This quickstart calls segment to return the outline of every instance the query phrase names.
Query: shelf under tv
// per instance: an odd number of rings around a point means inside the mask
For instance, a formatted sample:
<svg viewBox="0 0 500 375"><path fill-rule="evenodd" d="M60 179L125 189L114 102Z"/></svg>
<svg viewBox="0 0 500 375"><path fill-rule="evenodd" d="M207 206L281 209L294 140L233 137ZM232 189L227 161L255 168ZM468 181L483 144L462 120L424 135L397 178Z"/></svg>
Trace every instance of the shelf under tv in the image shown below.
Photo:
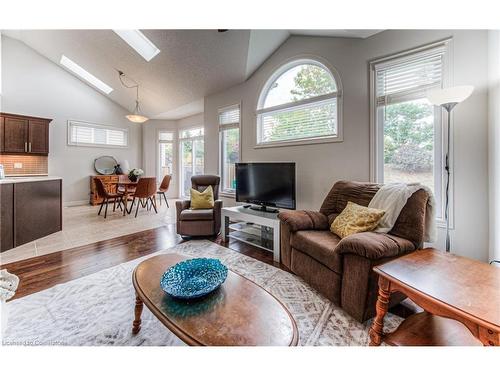
<svg viewBox="0 0 500 375"><path fill-rule="evenodd" d="M279 263L280 257L280 222L277 217L277 213L273 213L253 210L243 206L235 206L222 209L222 233L224 241L228 241L229 238L249 244L265 250L273 252L273 259Z"/></svg>

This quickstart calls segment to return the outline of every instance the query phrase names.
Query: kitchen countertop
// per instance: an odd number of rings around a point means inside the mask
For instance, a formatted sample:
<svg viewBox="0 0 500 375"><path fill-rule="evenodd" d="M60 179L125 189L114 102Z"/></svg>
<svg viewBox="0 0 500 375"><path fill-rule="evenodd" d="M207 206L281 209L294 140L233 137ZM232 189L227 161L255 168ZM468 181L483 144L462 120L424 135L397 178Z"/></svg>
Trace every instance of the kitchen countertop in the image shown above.
<svg viewBox="0 0 500 375"><path fill-rule="evenodd" d="M4 179L0 179L0 184L5 184L18 183L29 182L48 181L55 180L59 180L63 179L61 177L53 176L22 176L17 177L7 177Z"/></svg>

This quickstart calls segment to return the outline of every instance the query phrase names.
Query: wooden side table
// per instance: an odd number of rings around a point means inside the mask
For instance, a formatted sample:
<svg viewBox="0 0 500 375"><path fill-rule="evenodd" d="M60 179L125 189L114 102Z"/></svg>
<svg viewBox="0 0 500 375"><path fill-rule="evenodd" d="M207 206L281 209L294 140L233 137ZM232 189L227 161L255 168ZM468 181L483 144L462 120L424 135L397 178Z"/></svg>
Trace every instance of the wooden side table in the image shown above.
<svg viewBox="0 0 500 375"><path fill-rule="evenodd" d="M379 275L379 292L376 307L377 314L370 329L370 345L380 345L382 341L392 345L500 345L500 269L481 262L429 248L417 251L384 264L374 267L374 271ZM426 311L411 316L402 323L395 332L384 336L383 331L384 317L387 312L390 294L397 291L402 292Z"/></svg>

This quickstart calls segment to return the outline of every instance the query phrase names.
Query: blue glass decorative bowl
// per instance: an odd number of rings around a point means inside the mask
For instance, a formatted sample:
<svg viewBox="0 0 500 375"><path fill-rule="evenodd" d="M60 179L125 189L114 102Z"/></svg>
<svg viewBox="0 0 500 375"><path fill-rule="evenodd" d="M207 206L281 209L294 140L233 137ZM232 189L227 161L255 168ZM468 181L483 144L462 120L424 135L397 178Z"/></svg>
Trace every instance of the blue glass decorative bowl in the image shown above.
<svg viewBox="0 0 500 375"><path fill-rule="evenodd" d="M160 284L161 288L168 294L174 297L184 299L192 299L201 297L210 293L218 288L226 279L228 272L228 268L217 259L209 258L196 258L180 262L171 267L163 274Z"/></svg>

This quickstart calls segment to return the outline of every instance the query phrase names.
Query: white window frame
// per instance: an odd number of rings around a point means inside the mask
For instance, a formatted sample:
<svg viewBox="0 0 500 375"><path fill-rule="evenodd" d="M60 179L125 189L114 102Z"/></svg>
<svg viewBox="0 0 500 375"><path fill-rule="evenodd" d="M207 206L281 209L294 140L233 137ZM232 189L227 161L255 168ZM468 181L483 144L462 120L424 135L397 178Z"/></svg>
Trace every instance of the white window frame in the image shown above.
<svg viewBox="0 0 500 375"><path fill-rule="evenodd" d="M256 113L256 144L254 148L262 148L301 145L321 143L343 142L343 121L342 110L343 106L342 83L339 75L335 68L326 61L318 56L302 55L293 58L278 66L264 84L260 91ZM311 137L307 137L296 139L265 142L261 141L261 119L263 114L278 111L289 109L306 104L323 101L332 98L337 98L337 134L324 136ZM337 91L332 93L302 100L283 104L271 107L264 108L264 103L268 93L273 83L284 73L290 69L302 64L310 64L315 65L329 72L336 83Z"/></svg>
<svg viewBox="0 0 500 375"><path fill-rule="evenodd" d="M389 64L396 61L405 59L413 55L423 53L440 48L444 49L443 60L442 87L448 87L452 86L453 72L453 41L451 37L443 40L381 58L373 60L369 62L370 79L370 180L373 182L383 183L383 173L379 172L383 169L383 129L378 125L380 119L377 118L376 89L376 68L381 64ZM445 215L446 175L444 172L445 165L446 145L448 137L450 137L449 161L450 169L449 202L449 220L450 228L454 228L454 174L453 141L453 124L448 135L446 124L446 112L441 108L435 107L435 122L434 160L439 160L440 177L436 174L434 177L437 185L440 191L435 191L436 198L440 203L439 212L436 212L436 219L438 227L446 227L446 222L444 219ZM453 123L453 115L451 120Z"/></svg>
<svg viewBox="0 0 500 375"><path fill-rule="evenodd" d="M219 164L218 162L219 170L219 174L221 178L220 191L220 195L224 196L233 197L235 196L235 189L224 189L223 185L224 177L223 173L224 169L223 150L223 131L231 129L239 129L239 142L238 159L240 163L241 161L242 150L241 143L242 138L241 134L242 126L241 128L242 118L242 107L241 102L239 103L219 108L218 112L218 116L223 112L236 108L240 109L239 110L239 122L237 123L221 125L219 121Z"/></svg>
<svg viewBox="0 0 500 375"><path fill-rule="evenodd" d="M161 144L168 143L172 144L172 152L173 156L172 167L172 174L171 187L174 183L175 172L176 164L176 131L169 129L158 129L156 135L157 142L156 153L156 167L157 185L160 185L162 181L161 172L160 174L161 167L160 160L159 160ZM170 133L173 135L172 140L160 140L160 133Z"/></svg>
<svg viewBox="0 0 500 375"><path fill-rule="evenodd" d="M196 126L192 126L184 128L178 130L178 153L179 159L178 163L179 171L179 196L184 198L188 197L184 193L183 178L182 151L182 142L186 140L191 140L193 143L197 140L203 140L204 146L204 171L205 169L205 130L203 125L198 125ZM197 129L201 129L199 128L203 129L203 135L201 136L185 137L181 137L182 132ZM195 159L194 154L196 150L193 149L193 162L192 169L194 173L195 167Z"/></svg>
<svg viewBox="0 0 500 375"><path fill-rule="evenodd" d="M73 120L67 120L67 143L69 146L84 147L110 148L129 148L129 132L128 128L124 128L116 127L105 125L92 123L83 121ZM74 142L71 137L71 130L72 126L84 126L89 128L98 129L103 129L123 132L125 136L125 145L114 145L104 144L88 143Z"/></svg>

